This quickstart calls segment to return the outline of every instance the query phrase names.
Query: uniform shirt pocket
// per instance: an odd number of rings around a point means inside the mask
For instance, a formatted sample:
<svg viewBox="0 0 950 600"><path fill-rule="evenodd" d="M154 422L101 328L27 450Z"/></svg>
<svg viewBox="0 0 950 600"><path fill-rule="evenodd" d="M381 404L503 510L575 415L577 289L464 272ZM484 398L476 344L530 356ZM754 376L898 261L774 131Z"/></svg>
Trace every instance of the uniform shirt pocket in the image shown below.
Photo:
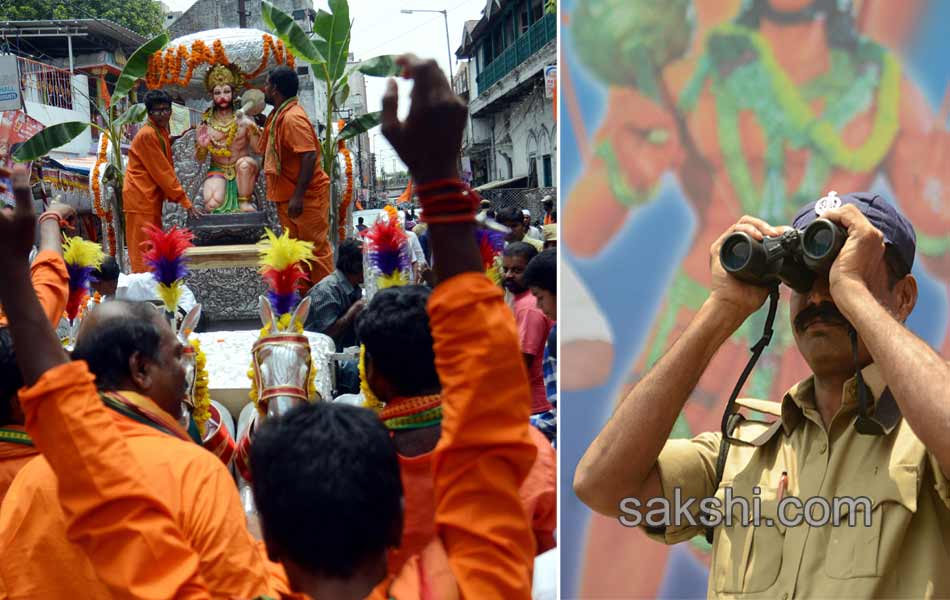
<svg viewBox="0 0 950 600"><path fill-rule="evenodd" d="M832 504L833 513L838 515L837 524L830 523L831 530L825 561L825 569L828 577L836 579L847 579L863 577L876 577L880 575L880 566L897 558L885 555L896 551L899 546L896 542L906 529L917 507L918 483L918 467L914 465L896 465L889 468L888 476L874 479L866 497L870 499L871 509L868 515L866 501L850 503L839 502L837 508Z"/></svg>
<svg viewBox="0 0 950 600"><path fill-rule="evenodd" d="M742 495L749 500L748 523L743 523L742 509L735 503L732 507L732 525L727 527L724 522L717 529L714 557L714 584L717 592L729 594L762 592L773 586L781 570L783 559L783 548L786 529L777 519L777 502L773 499L761 499L760 522L757 527L752 524L753 515L752 501L753 495ZM724 484L716 495L722 502L724 488L732 484ZM763 523L764 519L770 519L770 526Z"/></svg>

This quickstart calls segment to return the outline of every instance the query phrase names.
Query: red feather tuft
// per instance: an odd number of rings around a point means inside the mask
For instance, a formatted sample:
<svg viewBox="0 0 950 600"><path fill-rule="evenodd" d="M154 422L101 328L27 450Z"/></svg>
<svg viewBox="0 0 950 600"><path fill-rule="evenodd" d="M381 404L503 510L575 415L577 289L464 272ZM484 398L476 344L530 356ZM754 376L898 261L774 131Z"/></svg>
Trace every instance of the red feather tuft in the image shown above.
<svg viewBox="0 0 950 600"><path fill-rule="evenodd" d="M367 231L365 237L369 239L372 244L373 251L382 253L391 252L398 252L407 237L406 233L398 222L380 219Z"/></svg>
<svg viewBox="0 0 950 600"><path fill-rule="evenodd" d="M143 257L145 261L152 269L156 279L161 283L168 285L185 276L184 254L187 249L193 246L192 242L193 234L187 229L180 229L174 226L166 232L152 223L142 229L147 234L149 239L142 243L145 250Z"/></svg>
<svg viewBox="0 0 950 600"><path fill-rule="evenodd" d="M492 266L498 253L487 236L483 236L480 240L479 248L483 266L486 269Z"/></svg>
<svg viewBox="0 0 950 600"><path fill-rule="evenodd" d="M299 281L306 278L306 273L299 265L295 263L284 269L279 271L272 268L265 268L261 274L273 292L278 295L292 294L301 288Z"/></svg>
<svg viewBox="0 0 950 600"><path fill-rule="evenodd" d="M65 309L66 314L68 319L71 321L76 318L89 295L89 294L86 288L81 288L70 291Z"/></svg>

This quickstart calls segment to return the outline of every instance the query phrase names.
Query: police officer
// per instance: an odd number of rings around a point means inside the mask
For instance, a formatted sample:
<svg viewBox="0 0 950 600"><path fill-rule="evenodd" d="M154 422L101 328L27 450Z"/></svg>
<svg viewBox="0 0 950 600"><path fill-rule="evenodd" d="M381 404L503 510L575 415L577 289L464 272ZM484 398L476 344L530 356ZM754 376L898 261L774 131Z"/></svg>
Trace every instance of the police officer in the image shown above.
<svg viewBox="0 0 950 600"><path fill-rule="evenodd" d="M631 391L585 453L575 472L574 489L581 500L599 513L644 526L649 537L671 545L707 531L702 522L647 522L649 498L696 499L688 514L700 517L698 499L714 497L733 523L715 526L708 595L773 598L950 597L950 564L946 540L950 538L950 365L903 325L917 301L917 282L911 273L917 240L911 224L881 196L866 193L824 198L801 209L791 225L800 230L821 215L847 230L847 239L829 272L819 275L808 293L791 293L790 316L797 346L813 375L791 388L780 401L745 400L738 403L767 417L742 421L734 430L719 484L717 479L722 433L709 431L690 439L667 439L681 410L718 348L765 302L769 290L735 280L720 267L719 250L727 235L740 230L759 240L764 236L779 236L785 229L745 215L711 246L712 285L709 297L671 349ZM741 505L723 506L727 489L735 497L760 499L760 526L743 523ZM862 501L830 506L834 498L852 497ZM810 504L811 498L828 500L829 505ZM841 526L821 525L837 517ZM852 346L852 326L858 337Z"/></svg>

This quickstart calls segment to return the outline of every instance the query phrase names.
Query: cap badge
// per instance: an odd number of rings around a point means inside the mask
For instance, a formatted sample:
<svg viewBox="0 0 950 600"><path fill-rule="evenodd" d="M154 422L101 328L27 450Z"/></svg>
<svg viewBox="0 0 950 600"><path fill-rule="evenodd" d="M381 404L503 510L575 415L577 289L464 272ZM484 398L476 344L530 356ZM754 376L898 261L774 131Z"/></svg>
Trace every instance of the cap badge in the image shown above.
<svg viewBox="0 0 950 600"><path fill-rule="evenodd" d="M816 202L814 210L819 217L826 212L841 207L841 200L837 196L836 191L830 191L827 195L821 198Z"/></svg>

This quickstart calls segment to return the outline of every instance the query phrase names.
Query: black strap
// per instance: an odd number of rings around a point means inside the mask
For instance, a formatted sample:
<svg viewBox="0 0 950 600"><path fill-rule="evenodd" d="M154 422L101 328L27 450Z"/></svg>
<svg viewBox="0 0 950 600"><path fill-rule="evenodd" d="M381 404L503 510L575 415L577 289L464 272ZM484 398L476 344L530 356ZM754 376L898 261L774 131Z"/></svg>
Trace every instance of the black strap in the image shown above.
<svg viewBox="0 0 950 600"><path fill-rule="evenodd" d="M731 394L721 420L721 430L722 434L716 467L716 477L713 489L717 490L723 478L728 452L731 444L730 440L733 429L743 420L743 416L734 411L735 402L745 383L762 353L770 342L773 334L773 326L777 311L779 296L779 288L777 283L771 286L769 292L769 308L761 337L750 349L752 353ZM713 542L714 527L706 527L706 538L709 543Z"/></svg>
<svg viewBox="0 0 950 600"><path fill-rule="evenodd" d="M849 326L849 333L852 349L853 360L856 372L856 380L858 408L858 415L855 421L855 429L859 434L868 435L885 435L885 430L882 424L869 416L869 404L867 387L863 379L858 356L857 333L855 329Z"/></svg>

